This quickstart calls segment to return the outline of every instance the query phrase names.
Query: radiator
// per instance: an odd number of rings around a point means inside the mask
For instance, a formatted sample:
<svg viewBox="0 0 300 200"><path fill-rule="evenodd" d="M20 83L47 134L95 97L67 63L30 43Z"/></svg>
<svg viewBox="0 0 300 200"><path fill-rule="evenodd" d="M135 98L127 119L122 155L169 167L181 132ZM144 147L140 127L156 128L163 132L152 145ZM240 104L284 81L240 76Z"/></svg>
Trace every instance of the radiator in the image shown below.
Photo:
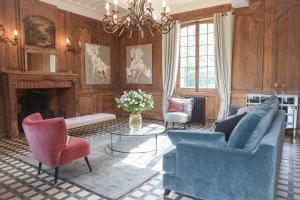
<svg viewBox="0 0 300 200"><path fill-rule="evenodd" d="M202 96L187 96L184 98L188 99L189 98L193 98L194 100L194 105L191 120L191 122L194 122L199 123L203 125L205 124L205 105L206 97Z"/></svg>

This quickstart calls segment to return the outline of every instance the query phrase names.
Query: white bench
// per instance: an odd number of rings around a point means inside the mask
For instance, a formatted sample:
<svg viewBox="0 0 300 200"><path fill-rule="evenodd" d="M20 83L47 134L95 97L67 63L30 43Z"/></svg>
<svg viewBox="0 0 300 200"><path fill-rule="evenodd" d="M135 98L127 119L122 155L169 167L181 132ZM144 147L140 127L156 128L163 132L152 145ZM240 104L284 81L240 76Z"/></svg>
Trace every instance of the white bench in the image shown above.
<svg viewBox="0 0 300 200"><path fill-rule="evenodd" d="M67 129L79 128L78 127L86 126L99 123L104 122L115 120L116 120L116 116L115 114L103 113L96 113L98 114L94 114L82 116L71 118L65 119Z"/></svg>

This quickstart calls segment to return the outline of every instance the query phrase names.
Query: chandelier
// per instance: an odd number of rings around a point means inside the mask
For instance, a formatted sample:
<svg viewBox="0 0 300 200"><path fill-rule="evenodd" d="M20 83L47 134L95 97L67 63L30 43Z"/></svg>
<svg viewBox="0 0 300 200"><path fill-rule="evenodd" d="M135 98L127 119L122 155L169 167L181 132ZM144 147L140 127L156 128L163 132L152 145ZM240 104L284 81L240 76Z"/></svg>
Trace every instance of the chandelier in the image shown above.
<svg viewBox="0 0 300 200"><path fill-rule="evenodd" d="M142 38L144 39L145 31L149 31L153 37L155 30L162 34L168 34L174 26L174 21L170 14L170 8L166 4L165 0L162 1L162 5L163 11L161 15L160 21L157 21L157 18L155 14L153 14L154 9L152 7L152 0L128 0L128 9L130 13L120 18L118 8L118 0L114 0L114 7L110 13L110 6L108 2L107 2L105 7L106 13L103 19L103 23L104 29L107 33L118 33L119 37L124 33L126 33L128 38L131 38L134 30L138 30Z"/></svg>

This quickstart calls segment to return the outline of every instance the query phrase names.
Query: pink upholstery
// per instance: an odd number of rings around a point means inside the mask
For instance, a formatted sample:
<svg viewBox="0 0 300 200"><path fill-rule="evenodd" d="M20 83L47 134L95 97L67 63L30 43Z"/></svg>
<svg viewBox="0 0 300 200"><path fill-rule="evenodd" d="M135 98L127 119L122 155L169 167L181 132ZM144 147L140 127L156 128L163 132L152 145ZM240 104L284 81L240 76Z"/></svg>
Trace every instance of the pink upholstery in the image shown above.
<svg viewBox="0 0 300 200"><path fill-rule="evenodd" d="M41 115L39 113L35 113L25 118L23 122L23 128L31 150L34 158L40 162L52 168L60 166L89 155L90 153L90 146L88 142L79 138L74 137L70 137L70 142L66 145L67 135L67 130L64 118L58 118L43 120Z"/></svg>
<svg viewBox="0 0 300 200"><path fill-rule="evenodd" d="M115 114L103 113L96 113L98 114L93 114L89 115L76 117L72 118L69 118L65 120L67 128L68 129L75 128L83 126L85 126L102 122L107 121L114 120L116 119L116 115Z"/></svg>

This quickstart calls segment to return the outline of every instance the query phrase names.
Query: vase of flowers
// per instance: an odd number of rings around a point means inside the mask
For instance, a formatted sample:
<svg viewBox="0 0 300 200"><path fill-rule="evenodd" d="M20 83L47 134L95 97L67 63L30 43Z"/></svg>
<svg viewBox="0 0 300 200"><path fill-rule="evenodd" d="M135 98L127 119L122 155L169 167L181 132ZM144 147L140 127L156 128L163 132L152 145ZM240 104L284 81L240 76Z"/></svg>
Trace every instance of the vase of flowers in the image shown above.
<svg viewBox="0 0 300 200"><path fill-rule="evenodd" d="M152 95L148 94L141 90L137 90L139 91L131 91L127 92L125 91L123 95L119 98L115 98L119 108L121 108L129 113L130 113L129 122L130 129L134 132L135 132L139 131L142 126L142 120L141 113L144 111L148 111L152 109L153 109L153 100Z"/></svg>

